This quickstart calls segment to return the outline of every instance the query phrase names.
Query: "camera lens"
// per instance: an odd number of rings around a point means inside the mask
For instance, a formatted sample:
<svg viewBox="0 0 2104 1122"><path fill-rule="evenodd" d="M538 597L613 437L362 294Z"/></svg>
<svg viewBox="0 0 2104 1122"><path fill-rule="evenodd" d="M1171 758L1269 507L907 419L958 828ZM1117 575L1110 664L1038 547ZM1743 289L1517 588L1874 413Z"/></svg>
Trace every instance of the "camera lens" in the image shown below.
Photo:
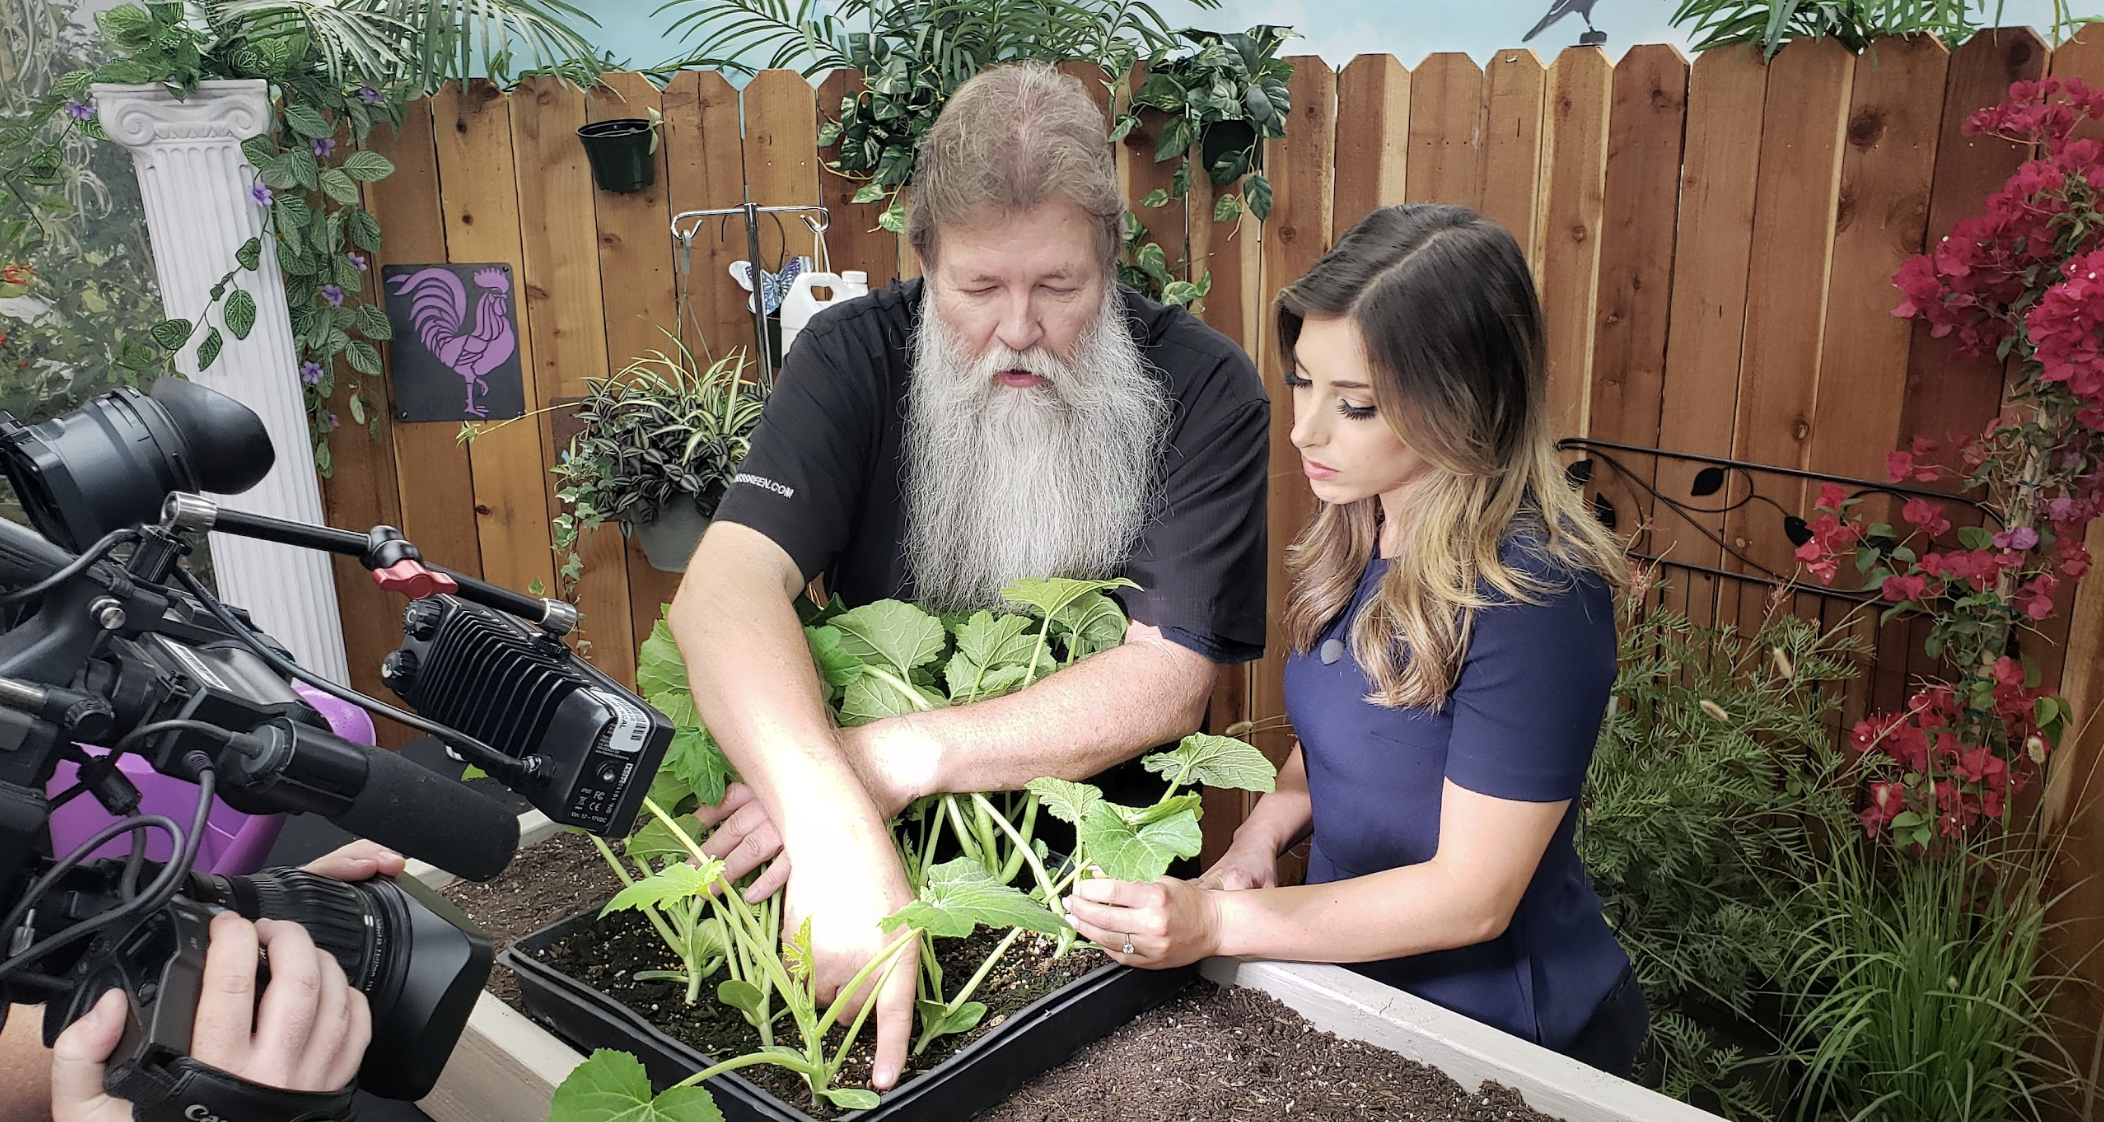
<svg viewBox="0 0 2104 1122"><path fill-rule="evenodd" d="M169 491L242 492L264 479L274 462L274 451L260 419L241 403L195 383L164 376L147 395L125 387L94 399L74 412L31 426L7 425L0 433L0 462L37 531L64 547L77 552L115 528L155 519Z"/></svg>
<svg viewBox="0 0 2104 1122"><path fill-rule="evenodd" d="M300 922L319 947L337 958L351 984L366 995L372 1018L372 1040L359 1075L359 1087L379 1096L403 1100L422 1099L434 1086L489 974L494 952L489 938L446 900L414 879L377 878L366 882L343 882L297 870L272 870L246 877L193 876L189 896L218 903L252 919L282 919Z"/></svg>

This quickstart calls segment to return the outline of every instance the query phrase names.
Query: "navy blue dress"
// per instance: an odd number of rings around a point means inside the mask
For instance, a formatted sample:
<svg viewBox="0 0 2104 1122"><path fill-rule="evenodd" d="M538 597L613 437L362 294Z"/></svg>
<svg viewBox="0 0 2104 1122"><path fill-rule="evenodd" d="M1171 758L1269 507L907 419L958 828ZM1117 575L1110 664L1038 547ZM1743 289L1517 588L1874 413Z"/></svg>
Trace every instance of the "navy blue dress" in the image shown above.
<svg viewBox="0 0 2104 1122"><path fill-rule="evenodd" d="M1312 803L1313 840L1308 882L1341 880L1428 861L1437 850L1444 780L1497 799L1536 802L1572 800L1504 934L1477 945L1358 965L1351 968L1521 1038L1567 1053L1629 966L1607 924L1572 843L1580 792L1616 670L1617 645L1611 592L1595 575L1562 575L1549 560L1508 544L1505 563L1556 583L1539 605L1502 601L1476 613L1471 641L1449 702L1440 707L1386 708L1365 701L1373 686L1350 652L1349 624L1374 592L1389 562L1373 558L1351 603L1309 653L1291 655L1284 672L1285 708L1302 746Z"/></svg>

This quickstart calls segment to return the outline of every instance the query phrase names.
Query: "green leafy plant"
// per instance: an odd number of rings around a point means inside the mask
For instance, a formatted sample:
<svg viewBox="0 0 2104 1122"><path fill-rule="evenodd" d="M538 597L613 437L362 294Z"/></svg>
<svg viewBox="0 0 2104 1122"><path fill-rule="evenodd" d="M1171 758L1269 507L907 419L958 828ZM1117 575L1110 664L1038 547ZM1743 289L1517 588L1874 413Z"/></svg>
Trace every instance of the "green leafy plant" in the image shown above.
<svg viewBox="0 0 2104 1122"><path fill-rule="evenodd" d="M1194 30L1180 32L1190 46L1179 52L1159 51L1149 60L1147 77L1113 125L1113 139L1122 139L1138 125L1140 109L1160 110L1165 116L1155 137L1154 162L1177 161L1170 188L1157 188L1141 201L1142 208L1157 208L1188 197L1195 173L1203 172L1216 190L1211 222L1235 224L1245 209L1261 223L1271 210L1272 187L1262 172L1263 141L1283 138L1291 104L1287 85L1294 68L1276 53L1293 32L1283 26L1259 25L1242 32L1224 34ZM1186 257L1171 265L1159 243L1147 240L1147 228L1135 214L1130 220L1120 280L1169 304L1191 304L1203 298L1210 290L1210 271Z"/></svg>
<svg viewBox="0 0 2104 1122"><path fill-rule="evenodd" d="M1863 646L1841 631L1827 632L1788 613L1773 613L1754 634L1698 627L1670 610L1643 608L1641 591L1622 605L1620 667L1582 799L1576 844L1607 916L1654 1010L1648 1060L1661 1090L1744 1119L1776 1117L1782 1028L1764 1019L1761 998L1789 974L1789 940L1819 918L1797 886L1821 876L1833 847L1859 834L1852 810L1854 778L1828 727Z"/></svg>
<svg viewBox="0 0 2104 1122"><path fill-rule="evenodd" d="M1669 22L1687 32L1697 51L1738 44L1755 44L1769 60L1792 39L1836 39L1852 52L1862 52L1881 36L1932 33L1953 47L1984 26L2000 26L2004 4L1985 0L1680 0ZM2065 0L2053 0L2052 37L2061 42L2098 16L2074 16Z"/></svg>
<svg viewBox="0 0 2104 1122"><path fill-rule="evenodd" d="M450 0L207 0L201 3L126 3L96 13L102 49L115 56L94 67L78 69L54 81L24 122L0 131L0 172L46 190L63 184L70 134L104 140L87 92L91 83L163 84L181 98L209 79L263 79L269 83L275 112L271 128L242 145L259 178L249 197L264 211L277 267L283 271L318 470L326 477L333 467L327 437L341 422L327 404L343 369L358 379L345 399L351 423L366 425L377 439L377 396L363 380L380 375L378 344L392 335L385 313L362 302L363 277L380 245L380 225L361 205L362 187L393 172L384 156L355 147L377 122L399 123L405 101L483 71L504 81L521 49L538 68L589 81L603 68L566 20L590 18L561 0L493 0L465 6ZM163 320L148 332L159 352L134 339L119 347L118 360L134 376L167 365L167 356L195 342L197 366L207 369L223 350L226 338L200 318ZM263 241L254 237L233 252L236 263L210 291L228 333L243 339L254 327L257 303L238 278L264 266ZM0 228L0 246L23 237L11 224ZM69 122L58 137L40 127L55 118Z"/></svg>

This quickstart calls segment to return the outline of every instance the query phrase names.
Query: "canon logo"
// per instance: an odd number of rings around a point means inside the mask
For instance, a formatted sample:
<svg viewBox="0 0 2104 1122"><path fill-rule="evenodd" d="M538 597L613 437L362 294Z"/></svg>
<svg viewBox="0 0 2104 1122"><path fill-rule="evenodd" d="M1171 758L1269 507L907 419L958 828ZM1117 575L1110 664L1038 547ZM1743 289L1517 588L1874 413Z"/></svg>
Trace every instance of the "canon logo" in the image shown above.
<svg viewBox="0 0 2104 1122"><path fill-rule="evenodd" d="M183 1110L183 1117L190 1122L230 1122L230 1120L224 1119L209 1112L203 1104L192 1103Z"/></svg>

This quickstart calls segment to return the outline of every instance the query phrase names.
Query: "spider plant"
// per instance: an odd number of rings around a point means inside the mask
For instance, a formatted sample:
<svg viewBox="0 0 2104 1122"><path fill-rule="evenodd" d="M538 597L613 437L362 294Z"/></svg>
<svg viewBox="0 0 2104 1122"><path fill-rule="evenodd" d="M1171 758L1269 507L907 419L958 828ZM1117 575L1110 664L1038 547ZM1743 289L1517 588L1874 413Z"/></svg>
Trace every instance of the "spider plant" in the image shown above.
<svg viewBox="0 0 2104 1122"><path fill-rule="evenodd" d="M1686 30L1696 51L1734 44L1758 44L1765 58L1772 59L1790 40L1800 38L1835 38L1853 52L1863 51L1879 36L1932 33L1954 47L1981 27L2000 24L2005 4L1986 0L1680 0L1669 22ZM2060 42L2097 17L2074 17L2066 0L2053 0L2052 39Z"/></svg>

